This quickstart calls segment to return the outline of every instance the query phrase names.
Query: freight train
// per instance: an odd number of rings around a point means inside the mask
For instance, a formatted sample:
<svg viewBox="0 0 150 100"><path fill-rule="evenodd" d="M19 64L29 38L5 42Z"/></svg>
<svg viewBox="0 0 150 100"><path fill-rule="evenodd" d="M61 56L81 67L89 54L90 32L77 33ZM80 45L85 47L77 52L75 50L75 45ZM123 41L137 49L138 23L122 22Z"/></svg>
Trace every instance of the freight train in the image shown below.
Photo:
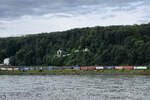
<svg viewBox="0 0 150 100"><path fill-rule="evenodd" d="M43 67L35 66L34 67L22 66L18 67L20 66L17 67L15 66L12 66L8 67L0 67L0 71L21 71L36 70L40 71L49 70L67 70L65 69L72 70L145 70L149 68L146 66L83 66L79 67L75 66L77 67L71 66L64 66L60 67L56 66L52 67L54 66L47 66Z"/></svg>

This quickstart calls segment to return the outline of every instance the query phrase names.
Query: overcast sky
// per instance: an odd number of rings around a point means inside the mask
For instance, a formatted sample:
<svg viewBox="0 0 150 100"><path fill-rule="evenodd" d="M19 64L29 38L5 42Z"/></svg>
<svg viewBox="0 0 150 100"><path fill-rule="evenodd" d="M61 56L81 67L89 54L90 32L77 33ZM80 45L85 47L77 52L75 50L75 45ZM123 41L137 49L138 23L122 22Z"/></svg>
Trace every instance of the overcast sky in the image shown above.
<svg viewBox="0 0 150 100"><path fill-rule="evenodd" d="M78 28L90 26L98 26L119 25L126 25L139 24L146 23L150 22L150 0L0 0L0 37L17 36L19 36L29 34L34 34L44 32L50 32L66 30L74 28Z"/></svg>

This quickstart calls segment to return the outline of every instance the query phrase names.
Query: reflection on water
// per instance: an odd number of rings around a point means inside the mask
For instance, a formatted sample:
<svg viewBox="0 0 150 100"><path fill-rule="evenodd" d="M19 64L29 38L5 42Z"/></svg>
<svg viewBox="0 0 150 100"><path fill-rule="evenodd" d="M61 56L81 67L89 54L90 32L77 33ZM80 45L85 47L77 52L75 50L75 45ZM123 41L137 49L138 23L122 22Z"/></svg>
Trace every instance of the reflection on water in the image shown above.
<svg viewBox="0 0 150 100"><path fill-rule="evenodd" d="M7 76L2 75L1 77L0 75L0 100L149 100L150 98L150 80L149 76L120 76L106 76L101 75L95 76Z"/></svg>

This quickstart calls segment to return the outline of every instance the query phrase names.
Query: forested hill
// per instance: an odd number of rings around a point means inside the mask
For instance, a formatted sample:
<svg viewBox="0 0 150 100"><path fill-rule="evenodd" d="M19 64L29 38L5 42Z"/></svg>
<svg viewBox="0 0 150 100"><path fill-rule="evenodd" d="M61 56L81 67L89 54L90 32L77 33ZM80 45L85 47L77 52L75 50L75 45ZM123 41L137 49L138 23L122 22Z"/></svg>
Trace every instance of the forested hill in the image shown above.
<svg viewBox="0 0 150 100"><path fill-rule="evenodd" d="M97 27L77 29L74 29L62 32L45 33L34 35L29 35L22 37L18 37L0 38L0 63L2 63L4 58L11 58L10 60L12 65L55 65L59 66L66 65L150 65L150 24L142 24L144 25L123 26L119 26ZM56 53L58 49L62 49L63 53L60 57L56 56ZM84 49L87 48L87 50Z"/></svg>

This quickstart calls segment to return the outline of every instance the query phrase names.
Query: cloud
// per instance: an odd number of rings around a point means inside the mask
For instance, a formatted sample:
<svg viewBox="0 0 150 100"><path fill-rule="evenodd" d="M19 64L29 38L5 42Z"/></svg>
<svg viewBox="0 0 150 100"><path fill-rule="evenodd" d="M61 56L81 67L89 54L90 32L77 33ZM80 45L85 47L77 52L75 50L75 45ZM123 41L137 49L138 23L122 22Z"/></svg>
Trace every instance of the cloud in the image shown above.
<svg viewBox="0 0 150 100"><path fill-rule="evenodd" d="M1 27L0 25L0 30L5 30L6 28L5 27Z"/></svg>
<svg viewBox="0 0 150 100"><path fill-rule="evenodd" d="M107 0L107 3L106 0L1 0L0 3L0 13L1 11L0 19L7 20L16 18L28 15L33 16L37 16L44 15L50 13L69 13L79 14L84 12L85 13L85 8L94 5L103 6L108 7L106 6L112 7L116 6L118 7L127 6L129 3L134 2L142 1L140 0ZM87 14L88 12L88 11L86 12ZM144 0L146 1L148 0Z"/></svg>
<svg viewBox="0 0 150 100"><path fill-rule="evenodd" d="M3 27L3 25L5 23L1 22L0 22L0 30L5 30L7 28Z"/></svg>
<svg viewBox="0 0 150 100"><path fill-rule="evenodd" d="M44 32L61 31L62 31L73 28L81 27L96 26L100 25L104 26L111 25L124 25L128 24L128 25L145 23L149 21L150 21L150 5L150 1L148 0L94 0L1 0L0 3L0 37L14 36L18 36L28 34L32 34Z"/></svg>

